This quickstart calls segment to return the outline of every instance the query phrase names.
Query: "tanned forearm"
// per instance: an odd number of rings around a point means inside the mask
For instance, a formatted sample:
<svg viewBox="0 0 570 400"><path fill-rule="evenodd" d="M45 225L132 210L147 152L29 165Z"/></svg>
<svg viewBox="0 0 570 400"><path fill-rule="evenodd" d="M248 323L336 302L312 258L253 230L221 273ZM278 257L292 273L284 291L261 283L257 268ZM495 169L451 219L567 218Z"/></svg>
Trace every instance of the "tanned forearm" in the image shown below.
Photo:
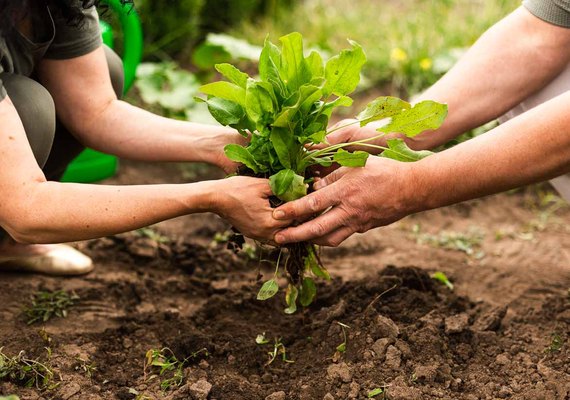
<svg viewBox="0 0 570 400"><path fill-rule="evenodd" d="M416 194L415 207L412 211L418 211L440 207L545 180L570 172L570 91L545 103L498 127L486 134L442 152L426 158L414 164Z"/></svg>
<svg viewBox="0 0 570 400"><path fill-rule="evenodd" d="M21 202L16 206L6 227L11 235L20 242L33 243L52 243L90 239L144 227L166 219L190 213L211 210L213 189L212 182L205 182L182 185L111 186L76 184L65 184L54 182L42 182L31 185L23 194Z"/></svg>
<svg viewBox="0 0 570 400"><path fill-rule="evenodd" d="M408 142L411 147L417 149L432 148L447 142L460 134L499 117L552 80L570 63L570 29L558 27L543 21L521 7L488 30L456 65L438 82L419 97L417 101L428 99L449 104L449 112L447 120L439 130L420 135Z"/></svg>

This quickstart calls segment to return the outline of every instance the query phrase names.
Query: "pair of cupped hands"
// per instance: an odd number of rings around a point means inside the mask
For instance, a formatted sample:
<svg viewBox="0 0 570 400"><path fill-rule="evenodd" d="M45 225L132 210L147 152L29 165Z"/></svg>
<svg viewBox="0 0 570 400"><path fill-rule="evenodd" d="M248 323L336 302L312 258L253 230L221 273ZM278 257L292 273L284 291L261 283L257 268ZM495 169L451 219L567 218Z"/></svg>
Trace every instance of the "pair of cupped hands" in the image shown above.
<svg viewBox="0 0 570 400"><path fill-rule="evenodd" d="M225 188L223 195L227 197L221 202L225 204L218 213L246 236L267 243L279 245L296 242L306 241L325 246L337 246L354 233L362 233L372 228L387 225L400 219L413 211L411 184L413 180L413 172L410 164L379 157L369 157L366 166L361 168L333 167L318 171L319 176L313 185L314 192L298 200L287 203L277 208L271 207L269 199L272 195L268 180L241 176L236 176L224 180ZM372 126L362 128L352 125L332 132L326 139L329 144L348 143L378 135ZM354 120L340 121L336 126L343 126ZM349 150L366 150L358 147ZM227 165L226 172L233 167Z"/></svg>

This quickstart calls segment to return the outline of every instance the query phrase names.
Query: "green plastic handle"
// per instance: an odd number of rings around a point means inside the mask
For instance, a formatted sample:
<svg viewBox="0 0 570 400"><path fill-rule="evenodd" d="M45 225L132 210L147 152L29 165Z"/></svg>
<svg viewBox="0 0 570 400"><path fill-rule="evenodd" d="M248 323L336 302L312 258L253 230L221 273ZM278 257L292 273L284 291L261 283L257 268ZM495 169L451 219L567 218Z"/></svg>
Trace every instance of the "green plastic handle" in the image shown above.
<svg viewBox="0 0 570 400"><path fill-rule="evenodd" d="M120 0L103 0L102 3L106 4L118 15L123 33L123 53L122 57L124 66L125 77L124 90L125 94L133 84L136 74L136 70L142 59L143 45L143 36L141 24L137 11L129 5L123 5Z"/></svg>

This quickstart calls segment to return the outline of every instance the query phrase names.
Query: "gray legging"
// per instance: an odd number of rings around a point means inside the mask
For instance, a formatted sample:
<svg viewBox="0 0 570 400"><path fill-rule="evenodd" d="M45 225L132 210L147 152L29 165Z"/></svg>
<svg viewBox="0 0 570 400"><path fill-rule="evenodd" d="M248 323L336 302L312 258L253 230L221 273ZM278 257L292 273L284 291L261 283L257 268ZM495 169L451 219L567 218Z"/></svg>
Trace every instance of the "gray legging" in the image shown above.
<svg viewBox="0 0 570 400"><path fill-rule="evenodd" d="M2 73L0 78L21 119L29 142L36 160L42 169L48 180L55 181L60 180L70 162L85 148L66 128L57 117L54 102L49 92L38 82L30 78L16 74ZM105 53L107 60L113 88L118 97L122 96L124 79L122 60L109 48L105 46ZM0 227L0 240L7 234Z"/></svg>

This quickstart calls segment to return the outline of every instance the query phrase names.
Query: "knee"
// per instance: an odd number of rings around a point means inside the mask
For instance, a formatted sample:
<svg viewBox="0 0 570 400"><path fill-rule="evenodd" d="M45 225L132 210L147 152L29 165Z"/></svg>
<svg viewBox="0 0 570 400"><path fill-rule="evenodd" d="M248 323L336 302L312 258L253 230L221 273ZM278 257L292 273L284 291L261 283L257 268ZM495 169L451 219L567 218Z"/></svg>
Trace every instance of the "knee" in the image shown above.
<svg viewBox="0 0 570 400"><path fill-rule="evenodd" d="M11 74L2 74L1 79L12 102L17 111L25 130L30 146L39 165L43 167L48 159L54 139L56 127L56 115L54 101L47 89L35 81L23 76Z"/></svg>
<svg viewBox="0 0 570 400"><path fill-rule="evenodd" d="M123 63L121 59L112 49L105 45L104 48L109 70L112 84L114 91L118 98L122 98L124 87L124 74Z"/></svg>

